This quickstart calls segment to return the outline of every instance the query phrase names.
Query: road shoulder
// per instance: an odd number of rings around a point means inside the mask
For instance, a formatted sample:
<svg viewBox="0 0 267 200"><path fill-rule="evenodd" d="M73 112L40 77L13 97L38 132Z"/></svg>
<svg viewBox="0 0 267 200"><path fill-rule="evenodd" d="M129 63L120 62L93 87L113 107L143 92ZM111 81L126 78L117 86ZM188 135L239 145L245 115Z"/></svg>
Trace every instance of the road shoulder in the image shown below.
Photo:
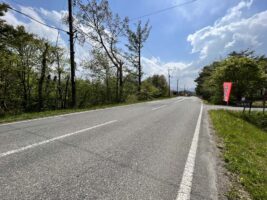
<svg viewBox="0 0 267 200"><path fill-rule="evenodd" d="M207 199L214 200L218 199L217 178L216 166L217 164L217 155L215 143L212 135L210 131L208 115L207 109L205 105L204 106L201 127L199 141L197 154L194 174L192 191L191 192L191 200Z"/></svg>

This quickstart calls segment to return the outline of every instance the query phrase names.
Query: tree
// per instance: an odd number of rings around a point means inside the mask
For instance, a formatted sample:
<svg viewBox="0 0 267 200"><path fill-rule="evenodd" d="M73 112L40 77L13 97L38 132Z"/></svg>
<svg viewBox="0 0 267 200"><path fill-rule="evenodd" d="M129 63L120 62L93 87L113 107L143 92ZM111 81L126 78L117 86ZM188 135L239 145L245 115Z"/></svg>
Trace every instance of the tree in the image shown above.
<svg viewBox="0 0 267 200"><path fill-rule="evenodd" d="M206 100L210 100L211 95L212 97L212 92L214 92L210 89L213 87L210 87L209 79L210 79L213 72L216 67L217 65L218 67L219 62L213 62L211 65L205 66L199 74L198 78L195 81L197 84L195 91L196 89L196 94Z"/></svg>
<svg viewBox="0 0 267 200"><path fill-rule="evenodd" d="M200 95L205 99L213 102L214 103L222 103L223 95L223 90L222 88L223 82L232 82L233 86L231 98L231 102L235 102L240 101L243 96L252 101L259 97L260 91L264 88L264 84L266 84L266 77L263 72L264 64L260 62L258 58L253 55L253 52L243 51L239 53L235 52L231 53L227 58L221 61L212 63L211 65L204 67L198 78L195 80L197 83L196 91L198 95Z"/></svg>
<svg viewBox="0 0 267 200"><path fill-rule="evenodd" d="M56 108L64 108L64 87L62 81L62 79L64 75L66 76L65 66L67 62L67 61L64 55L65 55L65 51L63 48L57 47L57 44L52 50L52 52L54 55L56 63L55 71L56 77L55 75L55 79L57 82L57 89L56 96L57 94L56 103Z"/></svg>
<svg viewBox="0 0 267 200"><path fill-rule="evenodd" d="M20 81L21 87L22 87L20 91L23 101L22 102L23 109L27 111L28 109L29 111L32 106L32 102L31 102L34 79L31 78L35 75L34 68L38 65L39 59L39 42L35 37L33 34L30 34L26 32L24 27L22 26L18 26L15 31L14 34L14 40L10 43L12 47L13 51L17 56L16 65L16 69L18 78Z"/></svg>
<svg viewBox="0 0 267 200"><path fill-rule="evenodd" d="M10 44L14 39L14 34L16 30L15 30L13 26L7 25L4 20L0 19L0 114L4 113L11 109L14 109L15 105L19 104L18 103L18 98L13 94L18 94L16 93L20 91L16 89L19 84L18 79L14 75L16 72L14 65L17 58L16 54L12 51ZM4 15L7 10L8 6L7 4L0 4L0 16L4 16Z"/></svg>
<svg viewBox="0 0 267 200"><path fill-rule="evenodd" d="M140 93L141 89L141 81L143 73L142 71L141 60L141 51L144 46L145 41L148 39L150 33L151 27L150 25L149 27L149 22L146 23L143 28L142 26L142 22L140 21L138 21L138 23L136 27L136 30L134 31L130 29L129 24L126 28L126 31L129 43L129 44L126 45L131 53L127 56L132 63L135 68L137 68L138 80L138 93Z"/></svg>
<svg viewBox="0 0 267 200"><path fill-rule="evenodd" d="M128 19L121 20L119 16L116 13L115 15L112 13L107 0L101 0L99 3L95 0L93 0L84 5L80 0L77 4L79 8L79 12L77 16L77 27L79 30L78 32L84 37L84 41L88 37L93 43L95 48L101 48L109 59L111 63L115 66L117 70L118 88L116 92L118 101L122 101L123 95L123 70L124 64L123 51L117 47L118 43L119 37L123 35L124 29L127 23L128 23ZM82 24L85 28L78 27L78 24Z"/></svg>
<svg viewBox="0 0 267 200"><path fill-rule="evenodd" d="M153 96L154 98L167 96L168 90L168 84L166 79L164 75L153 75L152 77L148 77L144 82L144 83L147 82L151 84L151 85L157 89L157 90L154 91ZM142 90L141 91L142 93Z"/></svg>
<svg viewBox="0 0 267 200"><path fill-rule="evenodd" d="M109 60L104 53L96 49L91 52L93 58L84 64L86 69L89 69L91 72L91 77L101 81L104 80L105 85L106 89L106 102L110 102L111 101L110 86L110 82L111 72L112 68L111 68Z"/></svg>

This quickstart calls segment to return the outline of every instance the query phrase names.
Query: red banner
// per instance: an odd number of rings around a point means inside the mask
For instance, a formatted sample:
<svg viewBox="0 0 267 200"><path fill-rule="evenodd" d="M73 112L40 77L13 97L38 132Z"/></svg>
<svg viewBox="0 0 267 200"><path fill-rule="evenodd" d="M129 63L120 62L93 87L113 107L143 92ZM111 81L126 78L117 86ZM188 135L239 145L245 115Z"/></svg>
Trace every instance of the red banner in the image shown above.
<svg viewBox="0 0 267 200"><path fill-rule="evenodd" d="M224 90L224 101L228 103L229 103L230 97L232 86L232 82L224 82L223 86Z"/></svg>

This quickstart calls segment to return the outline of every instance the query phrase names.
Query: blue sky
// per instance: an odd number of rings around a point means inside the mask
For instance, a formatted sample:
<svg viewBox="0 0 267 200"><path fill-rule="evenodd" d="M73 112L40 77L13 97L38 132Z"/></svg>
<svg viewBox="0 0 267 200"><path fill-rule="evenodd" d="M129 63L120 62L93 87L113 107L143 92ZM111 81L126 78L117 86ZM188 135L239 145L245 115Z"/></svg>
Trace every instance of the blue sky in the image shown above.
<svg viewBox="0 0 267 200"><path fill-rule="evenodd" d="M195 2L155 15L142 19L145 21L149 19L152 29L150 36L143 50L143 65L146 76L158 73L166 74L168 68L177 68L173 73L172 87L175 88L176 76L180 79L181 85L186 85L187 88L195 88L194 80L203 66L217 59L223 58L228 53L233 50L240 50L249 48L254 50L260 54L267 54L267 40L265 35L267 30L267 0L211 0L196 0ZM40 0L5 0L12 5L35 17L39 17L42 21L66 28L59 19L67 8L67 0L58 0L54 1ZM189 0L109 0L110 4L113 11L124 17L135 18L148 13L186 2ZM17 25L22 23L30 31L54 41L57 34L49 30L45 30L38 25L39 29L36 28L37 24L13 13L5 17L8 22ZM83 46L76 46L78 59L82 59L87 56L89 47ZM65 36L61 33L62 45L66 45L67 41Z"/></svg>

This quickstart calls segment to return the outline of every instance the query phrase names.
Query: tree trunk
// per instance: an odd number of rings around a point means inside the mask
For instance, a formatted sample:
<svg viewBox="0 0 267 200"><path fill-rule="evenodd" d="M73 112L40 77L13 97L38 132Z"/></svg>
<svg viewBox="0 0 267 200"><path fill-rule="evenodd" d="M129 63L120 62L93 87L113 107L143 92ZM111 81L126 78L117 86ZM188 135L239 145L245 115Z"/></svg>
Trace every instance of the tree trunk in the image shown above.
<svg viewBox="0 0 267 200"><path fill-rule="evenodd" d="M138 92L140 95L141 89L141 81L142 75L141 60L141 46L139 45L141 45L139 42L138 49Z"/></svg>
<svg viewBox="0 0 267 200"><path fill-rule="evenodd" d="M116 79L116 101L119 102L119 68L117 68Z"/></svg>
<svg viewBox="0 0 267 200"><path fill-rule="evenodd" d="M26 112L27 110L27 106L28 108L27 103L28 105L27 101L28 103L27 92L26 82L25 77L22 83L23 87L23 107Z"/></svg>
<svg viewBox="0 0 267 200"><path fill-rule="evenodd" d="M109 80L109 69L107 66L106 71L106 96L107 102L110 102L110 95Z"/></svg>
<svg viewBox="0 0 267 200"><path fill-rule="evenodd" d="M60 107L62 109L64 107L63 100L62 90L61 81L61 76L60 61L59 56L58 51L56 56L57 58L57 69L58 77L57 90L58 94L59 106L57 103L57 107Z"/></svg>
<svg viewBox="0 0 267 200"><path fill-rule="evenodd" d="M59 69L58 74L58 84L57 89L58 87L58 92L59 100L60 108L63 108L63 99L62 90L61 86L62 88L61 83L61 72Z"/></svg>
<svg viewBox="0 0 267 200"><path fill-rule="evenodd" d="M45 47L45 49L42 55L42 60L41 71L40 78L38 84L38 109L40 112L43 108L43 85L45 77L47 62L48 45L46 42Z"/></svg>
<svg viewBox="0 0 267 200"><path fill-rule="evenodd" d="M64 104L63 108L66 108L67 102L68 91L69 79L71 77L67 76L66 84L65 89L64 100Z"/></svg>
<svg viewBox="0 0 267 200"><path fill-rule="evenodd" d="M119 68L119 88L120 92L119 93L119 102L122 102L123 98L123 72L122 67L123 69L123 64L120 63Z"/></svg>

